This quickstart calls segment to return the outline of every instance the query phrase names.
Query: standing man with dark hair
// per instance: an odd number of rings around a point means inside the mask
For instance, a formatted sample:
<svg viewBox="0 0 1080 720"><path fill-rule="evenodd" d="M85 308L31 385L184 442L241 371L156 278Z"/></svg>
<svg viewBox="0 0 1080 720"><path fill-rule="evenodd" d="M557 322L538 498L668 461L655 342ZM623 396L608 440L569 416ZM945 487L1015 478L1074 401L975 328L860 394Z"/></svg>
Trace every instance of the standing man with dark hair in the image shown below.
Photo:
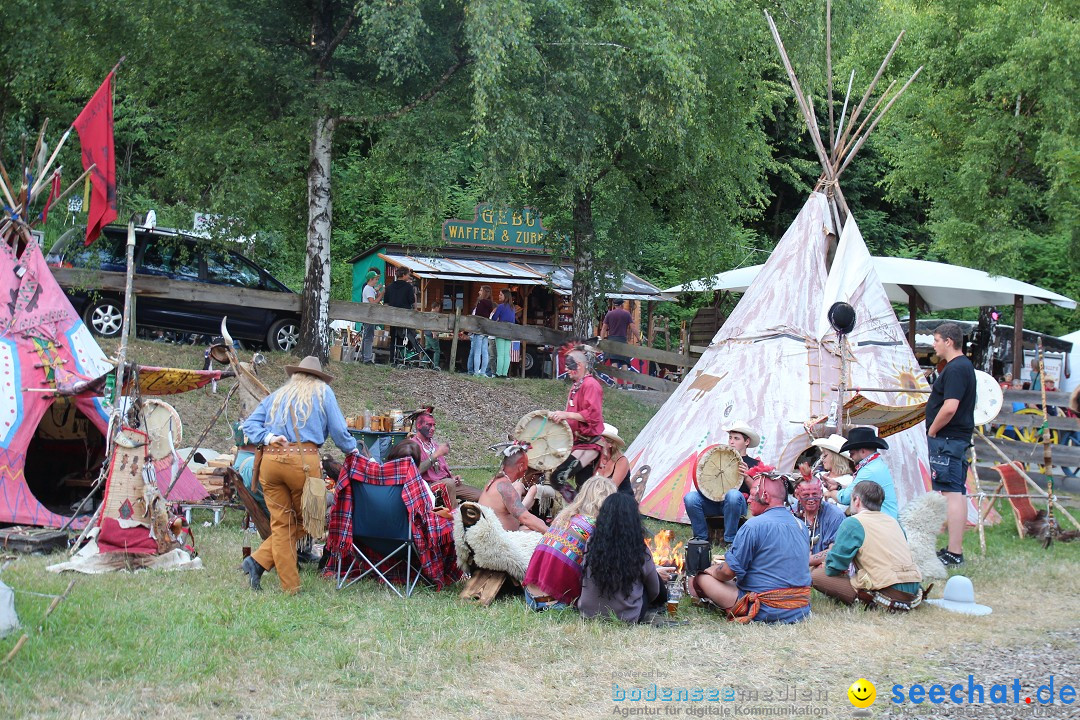
<svg viewBox="0 0 1080 720"><path fill-rule="evenodd" d="M415 288L411 280L411 270L406 267L398 267L395 271L396 280L385 287L385 305L414 311L416 301ZM403 339L408 335L411 339L412 330L402 327L392 327L392 346L390 362L394 364L402 350Z"/></svg>
<svg viewBox="0 0 1080 720"><path fill-rule="evenodd" d="M634 329L632 314L623 308L624 301L616 298L612 303L612 309L607 312L604 318L600 333L600 337L614 342L627 343L632 329ZM629 364L628 358L616 355L609 355L608 357L612 364L624 367Z"/></svg>
<svg viewBox="0 0 1080 720"><path fill-rule="evenodd" d="M973 365L963 353L963 333L957 324L945 323L934 330L933 346L935 353L947 363L933 385L926 409L927 442L933 490L941 493L947 500L948 545L937 552L939 558L945 566L963 565L963 534L967 516L965 481L969 467L968 452L974 427L974 411L976 395L976 379Z"/></svg>

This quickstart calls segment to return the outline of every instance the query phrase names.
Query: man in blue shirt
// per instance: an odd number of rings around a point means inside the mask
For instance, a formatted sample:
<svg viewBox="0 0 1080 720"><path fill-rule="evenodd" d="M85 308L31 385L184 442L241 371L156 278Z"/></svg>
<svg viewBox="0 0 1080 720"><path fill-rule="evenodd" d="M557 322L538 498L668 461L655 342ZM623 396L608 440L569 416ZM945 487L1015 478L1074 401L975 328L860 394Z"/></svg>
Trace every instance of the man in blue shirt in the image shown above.
<svg viewBox="0 0 1080 720"><path fill-rule="evenodd" d="M871 479L882 487L885 498L880 510L898 520L898 501L891 473L879 450L887 450L889 446L885 440L877 436L876 427L853 427L848 434L848 441L841 447L841 452L849 452L852 461L856 463L854 479L850 485L837 491L829 491L826 496L843 505L850 505L852 492L858 483Z"/></svg>
<svg viewBox="0 0 1080 720"><path fill-rule="evenodd" d="M781 477L770 474L773 468L761 465L751 470L753 485L749 505L753 517L740 528L724 560L693 577L690 584L691 595L710 601L726 611L730 619L743 623L752 621L793 623L803 619L810 614L810 572L807 560L809 545L804 524L792 515L786 505L787 491L785 482Z"/></svg>

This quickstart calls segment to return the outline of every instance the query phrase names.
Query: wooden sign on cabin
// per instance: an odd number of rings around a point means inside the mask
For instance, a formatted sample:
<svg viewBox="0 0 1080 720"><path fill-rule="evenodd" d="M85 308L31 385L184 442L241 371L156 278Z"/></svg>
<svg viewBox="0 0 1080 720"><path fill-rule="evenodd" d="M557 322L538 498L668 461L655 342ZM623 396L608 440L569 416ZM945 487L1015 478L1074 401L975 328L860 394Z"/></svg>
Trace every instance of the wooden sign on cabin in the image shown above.
<svg viewBox="0 0 1080 720"><path fill-rule="evenodd" d="M550 231L543 227L538 211L532 208L514 208L498 207L488 202L476 205L474 220L449 219L443 222L442 237L447 244L469 245L503 249L518 252L544 253Z"/></svg>

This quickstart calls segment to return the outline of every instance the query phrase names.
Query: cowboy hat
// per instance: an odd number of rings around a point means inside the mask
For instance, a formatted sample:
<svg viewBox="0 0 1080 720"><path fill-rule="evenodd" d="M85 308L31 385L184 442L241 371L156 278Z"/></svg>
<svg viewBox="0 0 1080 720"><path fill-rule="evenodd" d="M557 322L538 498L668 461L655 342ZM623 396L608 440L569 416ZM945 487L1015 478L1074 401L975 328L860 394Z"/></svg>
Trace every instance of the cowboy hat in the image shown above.
<svg viewBox="0 0 1080 720"><path fill-rule="evenodd" d="M625 447L625 441L618 435L618 428L608 423L604 423L604 427L601 436L616 444L621 447Z"/></svg>
<svg viewBox="0 0 1080 720"><path fill-rule="evenodd" d="M310 374L328 383L334 379L334 376L323 371L321 363L317 357L313 356L307 356L296 365L286 365L284 369L287 375L290 376L298 372Z"/></svg>
<svg viewBox="0 0 1080 720"><path fill-rule="evenodd" d="M841 450L847 439L841 435L834 433L827 438L818 438L812 441L812 446L826 449L838 454L848 457L847 453Z"/></svg>
<svg viewBox="0 0 1080 720"><path fill-rule="evenodd" d="M926 602L950 611L963 614L980 616L990 614L993 610L988 606L976 604L973 585L969 578L961 575L954 575L947 581L942 599L927 600Z"/></svg>
<svg viewBox="0 0 1080 720"><path fill-rule="evenodd" d="M855 427L850 430L846 441L841 448L841 452L847 452L856 449L870 448L886 450L889 448L888 443L877 435L876 428L868 426Z"/></svg>
<svg viewBox="0 0 1080 720"><path fill-rule="evenodd" d="M737 432L746 436L749 440L748 447L753 448L758 446L761 438L758 432L750 428L746 422L741 420L734 422L726 428L726 433Z"/></svg>

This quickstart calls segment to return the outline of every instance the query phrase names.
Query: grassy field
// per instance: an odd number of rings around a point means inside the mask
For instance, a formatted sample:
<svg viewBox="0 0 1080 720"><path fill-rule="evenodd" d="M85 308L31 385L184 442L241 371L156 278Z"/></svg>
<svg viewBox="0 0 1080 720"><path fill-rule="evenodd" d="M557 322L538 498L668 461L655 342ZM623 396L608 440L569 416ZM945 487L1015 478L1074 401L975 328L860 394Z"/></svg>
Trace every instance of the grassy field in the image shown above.
<svg viewBox="0 0 1080 720"><path fill-rule="evenodd" d="M993 606L993 615L971 619L927 606L904 618L841 608L815 594L812 619L795 627L736 626L683 603L679 612L690 624L675 628L625 627L608 622L583 621L573 614L531 615L518 596L503 597L486 610L458 599L455 587L440 593L424 591L404 602L368 581L340 592L305 566L300 596L283 596L273 575L265 576L263 594L249 593L238 570L242 537L237 512L216 528L195 528L205 568L201 571L80 576L69 598L38 628L50 599L26 592L61 593L70 580L43 570L60 557L18 557L3 573L3 580L16 589L16 606L30 639L13 661L0 667L0 718L116 718L160 716L254 718L456 717L481 718L601 717L645 703L613 702L613 683L622 689L649 685L714 688L761 693L727 705L766 708L788 704L763 698L766 691L813 690L812 713L819 717L851 717L845 688L862 676L878 684L880 717L890 684L962 680L969 671L980 677L979 662L957 657L953 649L973 644L986 651L1023 645L1076 625L1075 599L1080 589L1080 561L1075 546L1056 545L1046 552L1002 523L989 532L987 557L979 559L974 535L969 537L967 574L975 581L979 602ZM1032 691L1054 667L1019 667L1016 672ZM685 716L708 708L709 703L649 703L676 708ZM0 639L0 655L6 654L16 639Z"/></svg>
<svg viewBox="0 0 1080 720"><path fill-rule="evenodd" d="M201 527L211 514L195 511L196 540L205 568L199 571L78 576L69 598L42 624L52 594L63 592L71 578L44 571L63 556L6 556L2 579L11 586L28 641L11 662L0 666L0 718L122 718L176 716L188 718L592 718L646 711L678 716L794 714L801 716L851 718L846 688L862 676L878 685L875 718L904 714L887 703L892 683L960 682L970 672L988 684L1008 678L987 676L983 653L1002 658L992 671L1019 677L1029 693L1056 669L1018 651L1040 642L1036 657L1078 656L1076 598L1080 592L1080 547L1056 544L1048 550L1017 537L1011 520L989 529L987 557L979 558L976 535L968 533L966 574L974 581L979 601L995 608L992 616L965 617L927 606L903 618L842 608L815 594L811 620L796 626L737 626L683 602L678 614L689 624L672 628L634 627L581 620L575 613L532 615L517 594L501 598L487 609L459 600L457 586L439 593L424 590L405 602L375 583L364 582L340 592L305 565L299 596L283 596L273 573L264 577L264 593L250 593L239 570L243 537L240 511L229 511L220 527ZM549 381L495 381L453 378L455 421L440 419L440 431L454 440L458 463L494 465L482 448L523 408L561 406L566 387ZM392 375L385 369L335 364L336 388L348 413L411 395L398 384L414 374ZM613 694L652 684L669 687L731 689L737 696L731 703L614 701ZM609 416L632 438L652 412L628 393L608 393ZM140 363L200 365L202 352L145 343L136 348ZM192 439L197 418L211 414L222 397L199 392L175 399ZM481 441L458 431L478 424L489 436ZM14 647L18 633L0 640L0 659ZM271 357L270 385L279 377L283 358ZM1030 708L1013 706L1005 717L1034 717ZM467 475L476 484L491 476L478 468ZM937 717L932 709L903 716ZM689 528L673 526L684 539ZM794 690L798 701L781 699Z"/></svg>

